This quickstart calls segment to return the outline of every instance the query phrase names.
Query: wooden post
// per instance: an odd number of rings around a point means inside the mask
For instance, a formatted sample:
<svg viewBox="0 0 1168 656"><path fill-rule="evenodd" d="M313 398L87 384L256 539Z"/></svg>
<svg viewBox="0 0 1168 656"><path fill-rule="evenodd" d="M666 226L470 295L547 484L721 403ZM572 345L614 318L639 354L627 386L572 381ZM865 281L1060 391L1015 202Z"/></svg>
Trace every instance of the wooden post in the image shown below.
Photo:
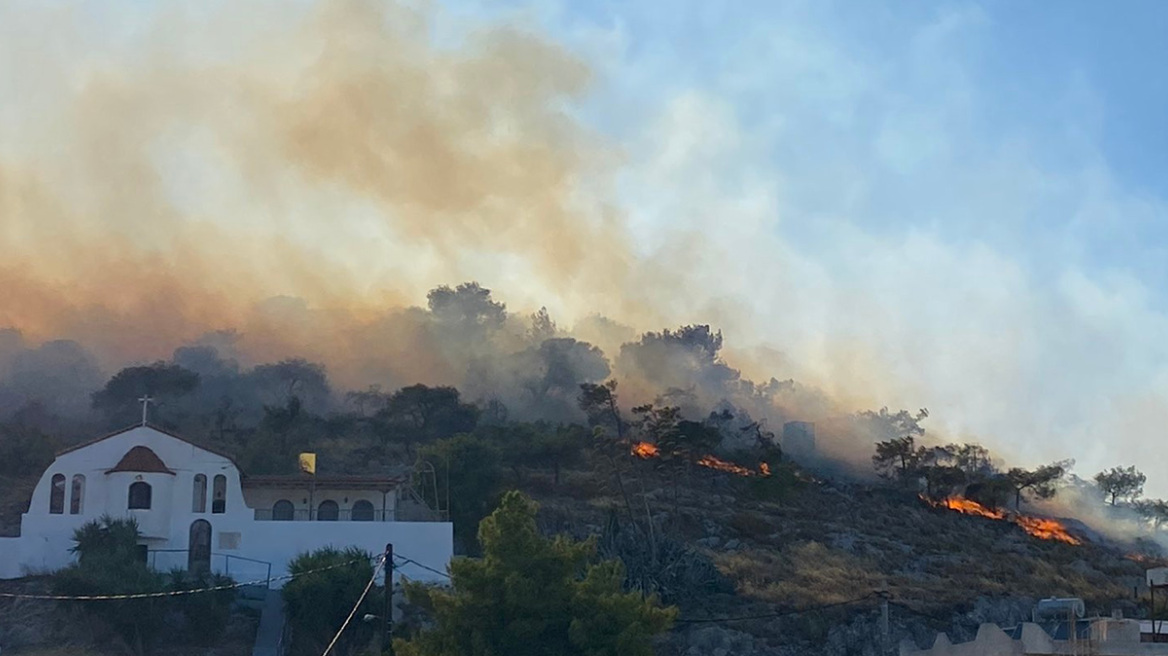
<svg viewBox="0 0 1168 656"><path fill-rule="evenodd" d="M393 628L393 573L394 569L393 554L393 543L387 543L385 553L384 575L385 599L384 622L384 632L382 652L391 656L395 656L392 642Z"/></svg>

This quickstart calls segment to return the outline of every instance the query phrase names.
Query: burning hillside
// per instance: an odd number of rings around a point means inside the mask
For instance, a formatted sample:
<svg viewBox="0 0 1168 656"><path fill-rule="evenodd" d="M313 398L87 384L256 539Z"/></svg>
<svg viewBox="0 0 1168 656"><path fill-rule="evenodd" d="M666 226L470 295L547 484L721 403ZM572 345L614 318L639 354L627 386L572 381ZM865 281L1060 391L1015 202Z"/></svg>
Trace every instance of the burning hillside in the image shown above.
<svg viewBox="0 0 1168 656"><path fill-rule="evenodd" d="M754 476L771 476L770 468L767 462L760 462L757 471L721 459L711 454L706 454L696 460L697 464L708 468L745 477ZM660 457L661 453L657 445L644 441L633 443L630 453L642 459L650 459Z"/></svg>
<svg viewBox="0 0 1168 656"><path fill-rule="evenodd" d="M965 514L984 517L995 520L1011 522L1019 526L1028 534L1039 539L1059 541L1074 545L1082 545L1082 540L1071 535L1064 524L1055 519L1035 517L989 508L969 499L961 497L949 497L939 501L933 501L922 496L923 500L935 507L942 507Z"/></svg>

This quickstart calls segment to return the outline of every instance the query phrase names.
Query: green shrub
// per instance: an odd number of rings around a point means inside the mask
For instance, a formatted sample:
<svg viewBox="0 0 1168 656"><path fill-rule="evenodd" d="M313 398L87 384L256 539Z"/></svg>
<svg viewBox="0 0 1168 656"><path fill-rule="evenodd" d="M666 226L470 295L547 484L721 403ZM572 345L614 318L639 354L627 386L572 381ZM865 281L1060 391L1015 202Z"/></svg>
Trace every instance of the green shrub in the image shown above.
<svg viewBox="0 0 1168 656"><path fill-rule="evenodd" d="M293 637L292 654L321 654L347 617L375 572L371 554L356 548L340 550L329 547L298 555L289 566L289 574L296 576L284 586L283 593ZM377 605L382 595L371 590L332 653L341 656L353 654L369 642L373 634L373 626L360 620L365 613L380 615L384 610ZM322 571L313 571L327 567L332 568Z"/></svg>
<svg viewBox="0 0 1168 656"><path fill-rule="evenodd" d="M201 646L209 646L217 643L223 635L230 617L232 604L237 591L233 588L218 591L177 596L173 598L175 608L181 612L185 620L185 632L188 641ZM179 569L170 572L168 588L172 590L187 590L231 585L233 581L230 577L201 570L192 573Z"/></svg>
<svg viewBox="0 0 1168 656"><path fill-rule="evenodd" d="M131 519L116 519L104 516L75 530L73 551L79 556L77 563L58 572L53 576L52 587L56 594L75 596L116 595L184 590L232 584L230 578L208 573L190 575L180 570L166 575L151 569L137 557L137 547L140 537L136 522ZM141 656L150 653L159 638L167 629L167 617L177 613L184 619L187 639L202 645L212 645L221 637L229 616L234 589L217 592L125 600L73 601L83 612L104 622L123 640L130 651Z"/></svg>

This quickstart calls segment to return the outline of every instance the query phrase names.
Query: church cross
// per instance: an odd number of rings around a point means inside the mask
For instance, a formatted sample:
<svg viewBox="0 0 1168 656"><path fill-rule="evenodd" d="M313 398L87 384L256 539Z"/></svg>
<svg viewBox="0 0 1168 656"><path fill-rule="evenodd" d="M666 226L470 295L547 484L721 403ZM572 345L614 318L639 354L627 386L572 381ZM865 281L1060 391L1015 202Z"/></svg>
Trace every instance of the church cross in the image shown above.
<svg viewBox="0 0 1168 656"><path fill-rule="evenodd" d="M150 403L154 402L155 398L148 396L150 395L146 395L138 399L139 402L142 403L142 424L143 426L147 425L148 411L148 407Z"/></svg>

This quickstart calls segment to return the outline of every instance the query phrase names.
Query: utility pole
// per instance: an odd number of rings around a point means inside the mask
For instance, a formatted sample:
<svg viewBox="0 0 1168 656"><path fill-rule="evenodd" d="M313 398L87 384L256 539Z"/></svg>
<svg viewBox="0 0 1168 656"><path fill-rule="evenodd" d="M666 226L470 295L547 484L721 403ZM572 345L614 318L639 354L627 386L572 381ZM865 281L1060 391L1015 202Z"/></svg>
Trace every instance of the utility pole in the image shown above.
<svg viewBox="0 0 1168 656"><path fill-rule="evenodd" d="M882 655L887 656L890 651L889 601L889 593L887 589L882 588L875 593L881 600L881 615L880 626Z"/></svg>
<svg viewBox="0 0 1168 656"><path fill-rule="evenodd" d="M394 563L393 558L394 548L392 543L387 543L385 552L384 571L385 602L383 643L382 652L391 656L395 656L392 642L393 626L393 579Z"/></svg>

